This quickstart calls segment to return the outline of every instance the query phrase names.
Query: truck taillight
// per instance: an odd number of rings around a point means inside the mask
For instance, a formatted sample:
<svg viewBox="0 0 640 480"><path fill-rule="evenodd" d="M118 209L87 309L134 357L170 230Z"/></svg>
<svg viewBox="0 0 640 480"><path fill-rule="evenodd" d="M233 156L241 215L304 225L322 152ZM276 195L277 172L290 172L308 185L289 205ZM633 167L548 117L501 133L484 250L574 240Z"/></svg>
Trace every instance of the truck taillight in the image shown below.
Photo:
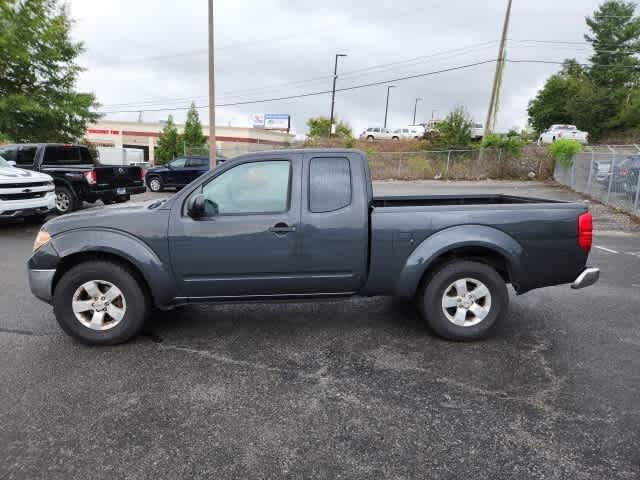
<svg viewBox="0 0 640 480"><path fill-rule="evenodd" d="M581 248L588 253L590 250L592 245L593 231L593 226L592 215L589 211L579 216L578 221L578 243Z"/></svg>
<svg viewBox="0 0 640 480"><path fill-rule="evenodd" d="M93 185L97 183L97 174L95 170L90 170L92 171L84 172L85 181L86 180L88 184Z"/></svg>
<svg viewBox="0 0 640 480"><path fill-rule="evenodd" d="M145 171L141 166L140 168L140 179L144 181L145 179Z"/></svg>

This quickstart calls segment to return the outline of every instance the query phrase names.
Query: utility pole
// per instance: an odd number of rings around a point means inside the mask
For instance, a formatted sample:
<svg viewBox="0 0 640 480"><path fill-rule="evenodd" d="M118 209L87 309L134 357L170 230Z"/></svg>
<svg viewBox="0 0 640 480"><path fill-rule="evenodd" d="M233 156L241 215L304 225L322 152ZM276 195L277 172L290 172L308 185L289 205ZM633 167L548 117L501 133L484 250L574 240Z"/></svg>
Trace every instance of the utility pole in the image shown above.
<svg viewBox="0 0 640 480"><path fill-rule="evenodd" d="M390 89L396 87L393 85L391 85L387 87L386 106L385 110L384 127L385 129L387 126L388 109L389 103L389 97Z"/></svg>
<svg viewBox="0 0 640 480"><path fill-rule="evenodd" d="M504 67L506 54L505 50L512 5L512 0L508 0L508 4L505 16L501 40L492 89L484 132L485 139L491 132L495 123L495 117L499 100L499 92L498 92Z"/></svg>
<svg viewBox="0 0 640 480"><path fill-rule="evenodd" d="M416 98L414 108L413 118L413 122L412 125L416 125L416 121L417 105L419 101L424 100L421 98Z"/></svg>
<svg viewBox="0 0 640 480"><path fill-rule="evenodd" d="M333 80L332 97L331 106L330 121L330 125L329 136L332 136L333 133L334 115L335 99L336 83L338 76L337 77L338 59L341 57L346 57L346 54L336 54L335 57L334 73Z"/></svg>
<svg viewBox="0 0 640 480"><path fill-rule="evenodd" d="M208 38L209 86L209 155L211 159L210 165L215 165L215 160L217 156L215 122L215 80L214 57L214 9L213 0L208 0Z"/></svg>

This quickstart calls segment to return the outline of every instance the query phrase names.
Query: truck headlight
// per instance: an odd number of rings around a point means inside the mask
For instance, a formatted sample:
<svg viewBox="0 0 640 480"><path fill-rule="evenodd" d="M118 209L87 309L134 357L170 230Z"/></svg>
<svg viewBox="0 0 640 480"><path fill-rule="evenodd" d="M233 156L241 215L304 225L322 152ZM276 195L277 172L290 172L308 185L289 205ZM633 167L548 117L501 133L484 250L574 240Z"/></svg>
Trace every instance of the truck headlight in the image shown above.
<svg viewBox="0 0 640 480"><path fill-rule="evenodd" d="M35 251L44 245L48 243L51 239L51 237L49 233L41 229L38 233L33 246L33 251Z"/></svg>

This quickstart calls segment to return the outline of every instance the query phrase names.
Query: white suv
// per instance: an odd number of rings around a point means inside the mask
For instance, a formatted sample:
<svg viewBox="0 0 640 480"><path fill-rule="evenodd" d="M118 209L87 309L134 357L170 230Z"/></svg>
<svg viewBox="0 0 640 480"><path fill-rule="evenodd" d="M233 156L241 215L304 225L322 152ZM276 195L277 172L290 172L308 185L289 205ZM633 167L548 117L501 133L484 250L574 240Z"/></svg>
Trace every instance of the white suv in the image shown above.
<svg viewBox="0 0 640 480"><path fill-rule="evenodd" d="M15 168L13 162L9 162L0 156L0 219L33 216L43 217L55 208L55 196L53 179L48 175L37 172Z"/></svg>
<svg viewBox="0 0 640 480"><path fill-rule="evenodd" d="M377 140L389 140L396 136L390 129L378 127L371 127L366 130L360 135L360 139L365 139L370 141Z"/></svg>

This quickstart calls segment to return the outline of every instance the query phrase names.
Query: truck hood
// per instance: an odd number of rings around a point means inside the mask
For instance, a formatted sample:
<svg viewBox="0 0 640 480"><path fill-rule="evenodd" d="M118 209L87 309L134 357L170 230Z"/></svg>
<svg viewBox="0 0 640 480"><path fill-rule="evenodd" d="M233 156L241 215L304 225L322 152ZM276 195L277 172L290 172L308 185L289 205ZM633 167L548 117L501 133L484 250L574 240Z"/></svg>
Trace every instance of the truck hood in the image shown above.
<svg viewBox="0 0 640 480"><path fill-rule="evenodd" d="M38 172L11 167L0 168L0 186L4 183L25 183L53 181L51 176Z"/></svg>
<svg viewBox="0 0 640 480"><path fill-rule="evenodd" d="M164 222L166 226L166 217L170 211L163 209L163 205L156 206L158 200L141 203L131 203L102 207L95 207L57 217L46 223L42 228L53 236L70 230L98 228L116 229L134 234L141 228L150 221Z"/></svg>

